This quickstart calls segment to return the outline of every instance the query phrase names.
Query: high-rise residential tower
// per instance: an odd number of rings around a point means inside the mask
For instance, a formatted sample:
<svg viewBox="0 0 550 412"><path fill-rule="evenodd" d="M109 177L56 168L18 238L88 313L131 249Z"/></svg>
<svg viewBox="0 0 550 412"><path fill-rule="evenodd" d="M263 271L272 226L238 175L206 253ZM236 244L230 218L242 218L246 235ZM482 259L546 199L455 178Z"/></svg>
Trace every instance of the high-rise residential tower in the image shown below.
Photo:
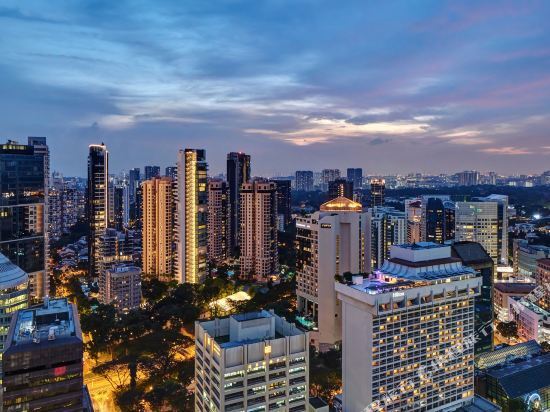
<svg viewBox="0 0 550 412"><path fill-rule="evenodd" d="M240 192L242 184L250 182L251 176L251 171L250 167L251 161L250 155L240 152L232 152L227 154L227 178L229 194L229 228L230 226L229 240L230 254L235 255L240 239L239 230L240 232Z"/></svg>
<svg viewBox="0 0 550 412"><path fill-rule="evenodd" d="M458 176L458 184L461 186L472 186L477 185L479 184L480 176L479 172L475 171L464 171L457 174Z"/></svg>
<svg viewBox="0 0 550 412"><path fill-rule="evenodd" d="M375 178L370 180L370 207L384 206L385 200L385 180L383 179Z"/></svg>
<svg viewBox="0 0 550 412"><path fill-rule="evenodd" d="M298 191L313 191L314 185L314 179L312 171L296 171L295 176L295 189Z"/></svg>
<svg viewBox="0 0 550 412"><path fill-rule="evenodd" d="M134 222L136 218L136 193L139 186L141 180L140 177L140 168L134 168L129 170L128 179L129 201L129 216L130 222Z"/></svg>
<svg viewBox="0 0 550 412"><path fill-rule="evenodd" d="M421 233L422 211L422 203L421 199L406 199L405 202L405 212L407 220L407 243L416 243L421 241Z"/></svg>
<svg viewBox="0 0 550 412"><path fill-rule="evenodd" d="M368 277L354 276L350 282L336 283L336 293L341 302L343 315L342 346L343 407L346 412L362 412L368 410L401 411L453 411L474 400L474 298L480 294L481 282L474 269L462 265L459 259L451 257L450 246L422 242L414 245L393 246L390 258L376 271Z"/></svg>
<svg viewBox="0 0 550 412"><path fill-rule="evenodd" d="M292 220L291 211L291 181L284 179L273 179L273 181L276 185L277 201L278 225L278 231L285 231L287 227L291 224Z"/></svg>
<svg viewBox="0 0 550 412"><path fill-rule="evenodd" d="M329 186L329 183L335 180L340 178L340 170L338 169L323 169L321 173L321 188L323 191L327 191Z"/></svg>
<svg viewBox="0 0 550 412"><path fill-rule="evenodd" d="M347 180L353 183L353 187L355 191L362 188L363 170L362 168L348 168L347 171Z"/></svg>
<svg viewBox="0 0 550 412"><path fill-rule="evenodd" d="M276 186L275 182L255 181L254 182L242 184L240 196L241 220L240 241L240 264L241 276L262 281L267 280L270 276L278 273L277 216L277 197Z"/></svg>
<svg viewBox="0 0 550 412"><path fill-rule="evenodd" d="M341 339L341 309L334 290L334 275L341 276L347 272L358 273L370 271L370 212L362 212L362 205L344 197L339 197L323 204L320 211L304 217L297 217L296 222L297 235L296 239L297 271L297 304L302 325L311 330L310 335L313 344L321 350L325 351L337 345Z"/></svg>
<svg viewBox="0 0 550 412"><path fill-rule="evenodd" d="M147 180L151 179L155 177L160 177L160 167L158 166L145 166L144 169L144 179Z"/></svg>
<svg viewBox="0 0 550 412"><path fill-rule="evenodd" d="M169 177L175 180L177 179L177 167L175 166L169 166L165 168L165 176Z"/></svg>
<svg viewBox="0 0 550 412"><path fill-rule="evenodd" d="M37 147L32 145L22 145L12 141L0 145L0 253L4 254L11 262L18 266L28 274L30 279L29 292L32 298L39 299L49 294L49 277L47 271L47 254L48 248L46 244L47 221L46 216L46 200L45 155L39 151Z"/></svg>
<svg viewBox="0 0 550 412"><path fill-rule="evenodd" d="M118 312L125 313L140 306L141 296L141 270L137 267L125 264L117 264L104 271L100 277L99 287L100 291L99 297L102 304L112 304Z"/></svg>
<svg viewBox="0 0 550 412"><path fill-rule="evenodd" d="M368 210L371 212L371 263L372 269L376 269L380 267L385 260L389 258L391 246L406 243L407 231L407 222L405 213L398 210L392 207L375 207Z"/></svg>
<svg viewBox="0 0 550 412"><path fill-rule="evenodd" d="M142 224L142 268L144 273L154 275L163 279L170 279L174 273L174 218L175 208L173 188L173 180L168 177L156 177L141 183L143 211Z"/></svg>
<svg viewBox="0 0 550 412"><path fill-rule="evenodd" d="M87 214L89 227L88 242L89 275L93 276L99 276L100 264L101 259L99 242L102 234L108 226L109 208L108 188L109 184L108 173L109 154L106 146L103 144L93 144L89 146L88 166L87 207Z"/></svg>
<svg viewBox="0 0 550 412"><path fill-rule="evenodd" d="M208 259L215 264L222 264L229 256L229 205L228 186L225 181L217 180L211 180L208 184Z"/></svg>
<svg viewBox="0 0 550 412"><path fill-rule="evenodd" d="M179 282L198 283L203 281L207 272L207 211L208 207L207 174L207 166L205 150L201 149L187 149L178 151L177 176L176 223L176 278Z"/></svg>
<svg viewBox="0 0 550 412"><path fill-rule="evenodd" d="M339 197L345 197L353 200L354 185L353 181L348 180L346 179L340 178L328 183L328 200L335 199Z"/></svg>

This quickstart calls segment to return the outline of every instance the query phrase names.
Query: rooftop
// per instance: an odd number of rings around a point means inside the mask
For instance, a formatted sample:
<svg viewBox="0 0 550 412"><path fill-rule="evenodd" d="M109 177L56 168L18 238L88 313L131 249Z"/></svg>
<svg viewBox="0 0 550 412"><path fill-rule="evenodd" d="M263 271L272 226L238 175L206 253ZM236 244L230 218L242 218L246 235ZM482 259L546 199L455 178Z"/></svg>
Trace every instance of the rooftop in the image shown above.
<svg viewBox="0 0 550 412"><path fill-rule="evenodd" d="M345 197L338 197L325 203L320 206L320 211L346 212L362 212L362 205L349 199Z"/></svg>
<svg viewBox="0 0 550 412"><path fill-rule="evenodd" d="M534 283L508 283L502 282L500 283L495 283L494 286L495 289L503 293L519 293L524 294L522 293L528 294L537 287Z"/></svg>
<svg viewBox="0 0 550 412"><path fill-rule="evenodd" d="M535 340L521 343L516 345L510 346L497 350L483 353L477 356L475 361L477 369L488 369L498 365L502 365L513 360L539 354L541 353L541 348Z"/></svg>
<svg viewBox="0 0 550 412"><path fill-rule="evenodd" d="M43 305L33 307L17 312L12 342L12 346L24 344L32 342L36 344L72 336L76 336L77 328L73 312L72 304L69 303L66 298L51 299L45 298Z"/></svg>
<svg viewBox="0 0 550 412"><path fill-rule="evenodd" d="M454 412L497 412L502 410L498 405L494 404L488 400L478 395L475 395L471 404L463 406Z"/></svg>
<svg viewBox="0 0 550 412"><path fill-rule="evenodd" d="M467 241L463 241L459 242L455 242L451 245L452 249L453 255L461 259L464 264L478 264L485 263L493 265L493 261L481 244L477 242Z"/></svg>

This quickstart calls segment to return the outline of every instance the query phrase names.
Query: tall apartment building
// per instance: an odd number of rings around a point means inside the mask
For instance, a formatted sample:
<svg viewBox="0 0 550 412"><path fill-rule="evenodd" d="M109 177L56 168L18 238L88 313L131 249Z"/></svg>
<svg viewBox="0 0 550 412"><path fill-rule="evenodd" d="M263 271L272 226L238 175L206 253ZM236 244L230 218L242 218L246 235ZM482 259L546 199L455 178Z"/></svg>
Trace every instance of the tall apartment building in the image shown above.
<svg viewBox="0 0 550 412"><path fill-rule="evenodd" d="M99 295L101 304L113 304L118 312L127 312L140 306L141 298L141 269L137 267L124 264L117 264L104 271L100 277L99 286L100 291Z"/></svg>
<svg viewBox="0 0 550 412"><path fill-rule="evenodd" d="M160 177L160 167L158 166L145 166L144 169L144 178L145 180L149 180L156 177Z"/></svg>
<svg viewBox="0 0 550 412"><path fill-rule="evenodd" d="M370 214L362 211L362 205L344 197L329 201L323 204L320 211L305 217L298 217L296 221L297 287L297 304L302 325L310 329L310 336L313 344L323 352L341 342L341 310L334 291L334 275L342 276L346 272L358 273L370 271Z"/></svg>
<svg viewBox="0 0 550 412"><path fill-rule="evenodd" d="M178 179L177 178L177 167L175 166L169 166L165 168L165 176L172 178L174 180Z"/></svg>
<svg viewBox="0 0 550 412"><path fill-rule="evenodd" d="M421 241L428 242L443 243L455 239L455 204L450 201L450 197L446 195L438 196L422 196L422 203L421 232Z"/></svg>
<svg viewBox="0 0 550 412"><path fill-rule="evenodd" d="M185 149L178 152L178 166L176 212L176 278L179 282L196 283L202 282L206 276L207 266L207 210L208 206L207 177L207 166L205 150L199 149Z"/></svg>
<svg viewBox="0 0 550 412"><path fill-rule="evenodd" d="M128 230L118 231L113 228L107 228L100 237L99 242L99 253L102 259L98 262L99 278L104 274L105 270L119 264L134 265L139 263L141 251L141 238L137 232L133 230Z"/></svg>
<svg viewBox="0 0 550 412"><path fill-rule="evenodd" d="M546 259L550 258L550 246L531 243L528 239L513 239L513 268L515 274L534 278L537 272L537 267L539 259Z"/></svg>
<svg viewBox="0 0 550 412"><path fill-rule="evenodd" d="M250 183L246 183L241 186L240 197L241 221L240 238L240 264L241 276L248 278L254 278L260 281L265 281L271 276L277 274L279 269L278 258L277 231L277 197L276 186L275 182L255 181Z"/></svg>
<svg viewBox="0 0 550 412"><path fill-rule="evenodd" d="M343 346L342 370L343 382L343 404L345 412L362 412L374 402L385 411L453 411L474 400L474 357L473 338L475 318L474 313L474 299L480 293L481 281L473 269L463 266L458 259L452 258L449 246L422 242L414 245L392 246L390 259L369 277L355 276L350 283L335 283L336 293L342 304L343 322L342 342Z"/></svg>
<svg viewBox="0 0 550 412"><path fill-rule="evenodd" d="M298 191L313 191L314 185L313 171L295 171L295 189Z"/></svg>
<svg viewBox="0 0 550 412"><path fill-rule="evenodd" d="M406 199L405 202L405 213L407 221L407 239L406 243L416 243L421 241L421 237L422 229L421 231L422 221L422 203L421 199Z"/></svg>
<svg viewBox="0 0 550 412"><path fill-rule="evenodd" d="M29 277L23 270L8 260L4 255L0 253L0 359L1 361L2 352L4 348L8 331L12 316L16 311L27 307L29 299L28 290Z"/></svg>
<svg viewBox="0 0 550 412"><path fill-rule="evenodd" d="M347 171L347 180L353 183L353 187L355 190L360 189L362 188L363 184L362 179L363 181L363 172L362 168L348 168Z"/></svg>
<svg viewBox="0 0 550 412"><path fill-rule="evenodd" d="M286 179L272 179L276 186L277 203L278 223L278 231L285 231L287 227L291 224L292 220L291 205L291 181Z"/></svg>
<svg viewBox="0 0 550 412"><path fill-rule="evenodd" d="M507 252L507 235L504 231L507 226L503 224L503 219L507 221L507 217L503 217L503 204L497 201L477 201L473 202L456 202L455 222L456 228L455 237L457 241L472 241L480 243L496 263L508 261Z"/></svg>
<svg viewBox="0 0 550 412"><path fill-rule="evenodd" d="M84 410L83 393L83 346L82 335L76 306L63 298L50 300L46 298L43 304L16 312L12 317L2 361L3 383L3 412L50 410L61 410L69 412L80 412Z"/></svg>
<svg viewBox="0 0 550 412"><path fill-rule="evenodd" d="M109 209L109 198L108 194L109 179L108 170L109 156L107 148L104 144L94 144L89 146L88 167L87 213L89 228L88 243L89 274L92 276L99 276L99 262L102 260L99 252L101 234L108 228Z"/></svg>
<svg viewBox="0 0 550 412"><path fill-rule="evenodd" d="M230 232L229 219L229 201L228 186L225 181L217 180L211 180L208 184L208 260L216 264L222 264L229 256L229 236Z"/></svg>
<svg viewBox="0 0 550 412"><path fill-rule="evenodd" d="M385 180L376 178L375 179L371 179L370 184L370 207L384 206L385 200Z"/></svg>
<svg viewBox="0 0 550 412"><path fill-rule="evenodd" d="M232 152L227 154L227 178L229 193L229 210L230 215L229 219L230 231L229 237L230 241L230 253L235 256L239 245L240 237L240 215L240 192L242 184L250 182L251 176L251 156L241 152Z"/></svg>
<svg viewBox="0 0 550 412"><path fill-rule="evenodd" d="M129 218L130 222L134 222L136 218L136 192L139 187L141 179L140 172L140 168L134 168L129 170L128 177L129 202Z"/></svg>
<svg viewBox="0 0 550 412"><path fill-rule="evenodd" d="M353 196L354 190L353 182L342 178L340 178L335 180L328 183L328 200L335 199L339 197L345 197L353 200Z"/></svg>
<svg viewBox="0 0 550 412"><path fill-rule="evenodd" d="M407 234L407 221L405 213L398 210L392 207L376 207L369 209L371 214L371 267L375 269L381 266L385 260L389 258L391 245L406 244Z"/></svg>
<svg viewBox="0 0 550 412"><path fill-rule="evenodd" d="M546 292L542 294L542 296L538 303L540 307L550 312L550 258L544 258L537 261L537 269L535 277L536 282L537 286L546 288Z"/></svg>
<svg viewBox="0 0 550 412"><path fill-rule="evenodd" d="M22 145L12 141L0 145L0 228L0 252L29 275L29 293L33 299L39 299L49 294L49 277L47 271L47 256L48 250L46 233L47 229L47 200L45 170L45 155L39 151L37 147L32 145Z"/></svg>
<svg viewBox="0 0 550 412"><path fill-rule="evenodd" d="M174 273L174 218L175 208L173 188L173 180L168 177L156 177L141 183L142 195L142 269L144 273L154 275L164 279L168 279L172 277Z"/></svg>
<svg viewBox="0 0 550 412"><path fill-rule="evenodd" d="M459 186L471 186L478 185L480 180L480 176L479 172L475 171L465 171L458 173L458 182Z"/></svg>
<svg viewBox="0 0 550 412"><path fill-rule="evenodd" d="M294 412L307 410L309 397L309 349L308 334L272 312L261 311L235 315L225 318L195 323L195 341L196 345L195 368L195 410L200 412L213 411L263 411L272 410Z"/></svg>
<svg viewBox="0 0 550 412"><path fill-rule="evenodd" d="M327 191L329 183L335 180L340 178L340 170L338 169L323 169L321 173L321 188L323 191Z"/></svg>

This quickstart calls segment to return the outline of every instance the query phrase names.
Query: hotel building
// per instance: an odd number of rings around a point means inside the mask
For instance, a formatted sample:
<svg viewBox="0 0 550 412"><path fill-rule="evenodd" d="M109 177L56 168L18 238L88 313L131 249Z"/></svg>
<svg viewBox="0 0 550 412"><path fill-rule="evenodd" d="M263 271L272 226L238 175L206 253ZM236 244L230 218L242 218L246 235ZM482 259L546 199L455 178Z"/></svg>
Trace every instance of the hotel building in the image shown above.
<svg viewBox="0 0 550 412"><path fill-rule="evenodd" d="M241 226L240 233L240 266L241 276L247 278L254 278L259 281L266 281L269 277L278 273L277 215L277 197L276 186L275 182L255 181L250 183L246 183L241 186L240 197L240 207L241 211L240 222Z"/></svg>
<svg viewBox="0 0 550 412"><path fill-rule="evenodd" d="M262 311L233 315L229 317L195 323L195 341L196 345L195 368L195 411L246 411L251 412L268 411L287 411L291 412L306 411L309 395L309 349L308 334L270 311Z"/></svg>
<svg viewBox="0 0 550 412"><path fill-rule="evenodd" d="M142 195L142 269L144 273L154 275L163 279L169 279L173 276L174 270L174 213L175 209L173 187L173 180L168 177L156 177L141 183Z"/></svg>
<svg viewBox="0 0 550 412"><path fill-rule="evenodd" d="M201 283L206 276L207 266L207 210L208 206L207 177L207 167L205 149L186 149L179 151L178 156L177 168L176 231L176 251L177 255L175 268L176 278L180 283Z"/></svg>
<svg viewBox="0 0 550 412"><path fill-rule="evenodd" d="M368 277L354 276L352 282L336 283L336 293L342 304L343 322L342 340L343 344L343 403L345 412L363 412L370 406L372 410L397 411L448 411L457 409L474 401L474 298L480 294L481 282L474 269L462 265L459 259L451 257L451 247L428 242L410 245L393 246L390 257L381 268Z"/></svg>
<svg viewBox="0 0 550 412"><path fill-rule="evenodd" d="M370 213L362 211L362 205L346 198L341 197L322 204L320 211L305 217L298 217L296 221L297 235L297 275L297 303L300 314L299 320L303 325L311 330L310 336L313 344L321 350L325 351L339 344L342 338L341 331L341 308L334 291L334 278L347 272L358 273L370 271Z"/></svg>

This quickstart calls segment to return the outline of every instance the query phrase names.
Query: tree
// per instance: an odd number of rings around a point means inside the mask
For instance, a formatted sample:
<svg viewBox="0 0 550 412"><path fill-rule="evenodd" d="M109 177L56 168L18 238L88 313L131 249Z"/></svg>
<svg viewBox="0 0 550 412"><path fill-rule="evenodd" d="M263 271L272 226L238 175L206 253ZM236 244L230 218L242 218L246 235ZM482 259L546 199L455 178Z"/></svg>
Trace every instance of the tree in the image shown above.
<svg viewBox="0 0 550 412"><path fill-rule="evenodd" d="M510 322L503 322L497 325L497 331L504 337L508 339L513 338L517 338L518 336L518 329L517 324L514 320Z"/></svg>
<svg viewBox="0 0 550 412"><path fill-rule="evenodd" d="M547 353L550 352L550 342L546 341L543 341L540 346L541 346L543 352Z"/></svg>

